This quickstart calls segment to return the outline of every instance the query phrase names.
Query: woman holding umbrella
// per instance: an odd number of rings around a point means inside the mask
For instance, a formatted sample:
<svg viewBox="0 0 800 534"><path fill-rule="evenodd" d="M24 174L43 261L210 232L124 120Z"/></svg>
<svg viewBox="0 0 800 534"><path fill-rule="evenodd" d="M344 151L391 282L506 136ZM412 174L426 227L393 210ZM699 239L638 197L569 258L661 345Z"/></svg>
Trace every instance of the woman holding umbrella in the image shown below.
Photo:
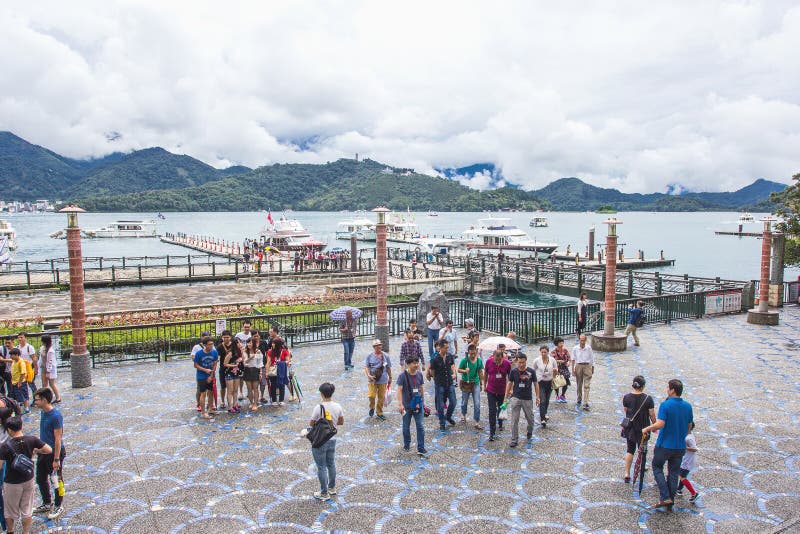
<svg viewBox="0 0 800 534"><path fill-rule="evenodd" d="M358 308L347 306L343 306L334 310L329 315L332 320L339 321L339 329L344 350L344 367L345 371L353 369L352 360L352 356L355 346L355 338L357 334L357 327L356 323L362 312Z"/></svg>

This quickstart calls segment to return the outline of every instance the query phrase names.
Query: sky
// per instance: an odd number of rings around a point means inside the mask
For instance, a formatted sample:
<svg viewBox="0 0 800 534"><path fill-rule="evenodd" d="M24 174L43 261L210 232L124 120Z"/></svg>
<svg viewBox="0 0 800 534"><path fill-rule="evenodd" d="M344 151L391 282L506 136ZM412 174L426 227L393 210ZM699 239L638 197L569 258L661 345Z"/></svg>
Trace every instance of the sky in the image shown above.
<svg viewBox="0 0 800 534"><path fill-rule="evenodd" d="M510 183L533 190L561 177L577 177L595 185L630 192L666 191L669 186L697 191L735 190L760 177L786 183L800 168L800 3L777 1L571 2L374 1L208 2L87 0L26 2L11 0L0 3L0 128L69 157L86 158L156 146L195 157L219 168L239 163L250 167L287 162L322 163L356 155L428 173L482 163L496 168L456 178L479 189Z"/></svg>

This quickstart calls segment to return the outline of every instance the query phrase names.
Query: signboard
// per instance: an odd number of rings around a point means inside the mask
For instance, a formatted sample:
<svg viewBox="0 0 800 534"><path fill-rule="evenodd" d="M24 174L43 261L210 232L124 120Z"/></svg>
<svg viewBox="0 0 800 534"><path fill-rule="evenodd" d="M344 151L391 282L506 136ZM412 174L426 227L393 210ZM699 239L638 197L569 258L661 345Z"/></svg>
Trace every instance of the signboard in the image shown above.
<svg viewBox="0 0 800 534"><path fill-rule="evenodd" d="M227 320L225 319L217 319L215 323L215 331L217 336L221 335L223 331L227 330Z"/></svg>
<svg viewBox="0 0 800 534"><path fill-rule="evenodd" d="M723 291L708 293L705 297L705 314L710 315L741 311L742 297L740 290L731 290L729 291Z"/></svg>

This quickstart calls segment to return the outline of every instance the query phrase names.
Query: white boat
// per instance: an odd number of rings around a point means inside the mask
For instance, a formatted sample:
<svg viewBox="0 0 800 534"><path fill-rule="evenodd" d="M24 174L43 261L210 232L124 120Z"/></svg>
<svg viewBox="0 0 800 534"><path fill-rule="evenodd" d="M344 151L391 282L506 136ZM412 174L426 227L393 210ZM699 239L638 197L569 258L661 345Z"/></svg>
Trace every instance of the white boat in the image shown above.
<svg viewBox="0 0 800 534"><path fill-rule="evenodd" d="M532 218L529 224L529 226L534 227L548 227L549 225L547 217L545 217L538 216Z"/></svg>
<svg viewBox="0 0 800 534"><path fill-rule="evenodd" d="M0 238L6 238L6 248L9 250L16 250L17 246L15 229L14 229L9 222L4 219L0 219Z"/></svg>
<svg viewBox="0 0 800 534"><path fill-rule="evenodd" d="M416 240L421 237L418 226L413 220L413 216L409 213L393 213L388 214L386 222L387 228L387 241L394 242L410 243L414 244Z"/></svg>
<svg viewBox="0 0 800 534"><path fill-rule="evenodd" d="M157 222L154 220L120 220L103 227L96 229L83 231L84 235L91 238L149 238L160 237L157 233Z"/></svg>
<svg viewBox="0 0 800 534"><path fill-rule="evenodd" d="M259 240L262 246L269 246L274 248L283 252L305 251L309 249L318 250L322 250L325 246L325 244L313 238L311 234L304 228L298 220L294 219L288 219L283 215L279 220L259 233Z"/></svg>
<svg viewBox="0 0 800 534"><path fill-rule="evenodd" d="M467 256L469 252L468 245L470 241L465 239L445 238L437 238L422 238L416 239L414 243L416 246L413 251L419 253L423 253L437 255L460 256Z"/></svg>
<svg viewBox="0 0 800 534"><path fill-rule="evenodd" d="M0 237L0 266L5 267L11 262L11 254L8 245L8 237Z"/></svg>
<svg viewBox="0 0 800 534"><path fill-rule="evenodd" d="M364 217L340 221L335 234L337 239L344 239L349 240L353 234L358 241L376 241L376 232L375 227L376 223Z"/></svg>
<svg viewBox="0 0 800 534"><path fill-rule="evenodd" d="M490 218L480 219L477 226L473 226L464 231L464 236L471 241L467 246L471 252L496 254L502 251L504 255L516 257L547 259L559 246L555 243L540 242L530 238L524 231L510 223L510 218L492 217Z"/></svg>
<svg viewBox="0 0 800 534"><path fill-rule="evenodd" d="M754 218L750 213L746 212L740 215L738 219L738 223L751 223L756 222Z"/></svg>
<svg viewBox="0 0 800 534"><path fill-rule="evenodd" d="M428 217L437 217L439 216L438 212L434 211L429 211L427 214Z"/></svg>

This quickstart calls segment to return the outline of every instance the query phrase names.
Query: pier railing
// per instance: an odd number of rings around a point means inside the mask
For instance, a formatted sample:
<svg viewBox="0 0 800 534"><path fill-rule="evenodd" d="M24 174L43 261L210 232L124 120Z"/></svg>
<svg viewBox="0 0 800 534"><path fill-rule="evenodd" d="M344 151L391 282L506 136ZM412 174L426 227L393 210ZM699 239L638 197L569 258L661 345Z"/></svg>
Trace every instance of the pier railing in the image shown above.
<svg viewBox="0 0 800 534"><path fill-rule="evenodd" d="M217 339L218 326L235 332L240 331L245 320L249 320L254 328L266 333L270 327L277 327L290 346L311 343L340 341L339 324L329 319L330 310L231 317L87 329L87 344L94 365L141 360L166 360L173 357L186 356L204 331L214 332ZM478 330L504 334L509 331L515 331L520 342L527 344L575 334L577 323L577 306L565 306L542 308L521 308L473 299L457 298L449 300L449 317L460 326L466 318L473 318ZM643 299L648 325L702 317L706 314L706 296L713 292L696 292L617 301L615 313L615 328L624 328L628 315L626 308ZM413 302L388 305L389 335L399 335L405 330L411 318L417 317L417 304ZM56 330L29 334L29 340L37 347L40 343L38 339L44 332L57 337L63 366L68 366L72 340L70 330ZM358 321L358 334L361 338L374 336L377 314L375 307L364 307L362 316ZM589 315L600 319L590 327L597 330L603 329L603 314L599 313L601 303L592 301L589 305ZM397 354L397 347L392 347L392 353Z"/></svg>

